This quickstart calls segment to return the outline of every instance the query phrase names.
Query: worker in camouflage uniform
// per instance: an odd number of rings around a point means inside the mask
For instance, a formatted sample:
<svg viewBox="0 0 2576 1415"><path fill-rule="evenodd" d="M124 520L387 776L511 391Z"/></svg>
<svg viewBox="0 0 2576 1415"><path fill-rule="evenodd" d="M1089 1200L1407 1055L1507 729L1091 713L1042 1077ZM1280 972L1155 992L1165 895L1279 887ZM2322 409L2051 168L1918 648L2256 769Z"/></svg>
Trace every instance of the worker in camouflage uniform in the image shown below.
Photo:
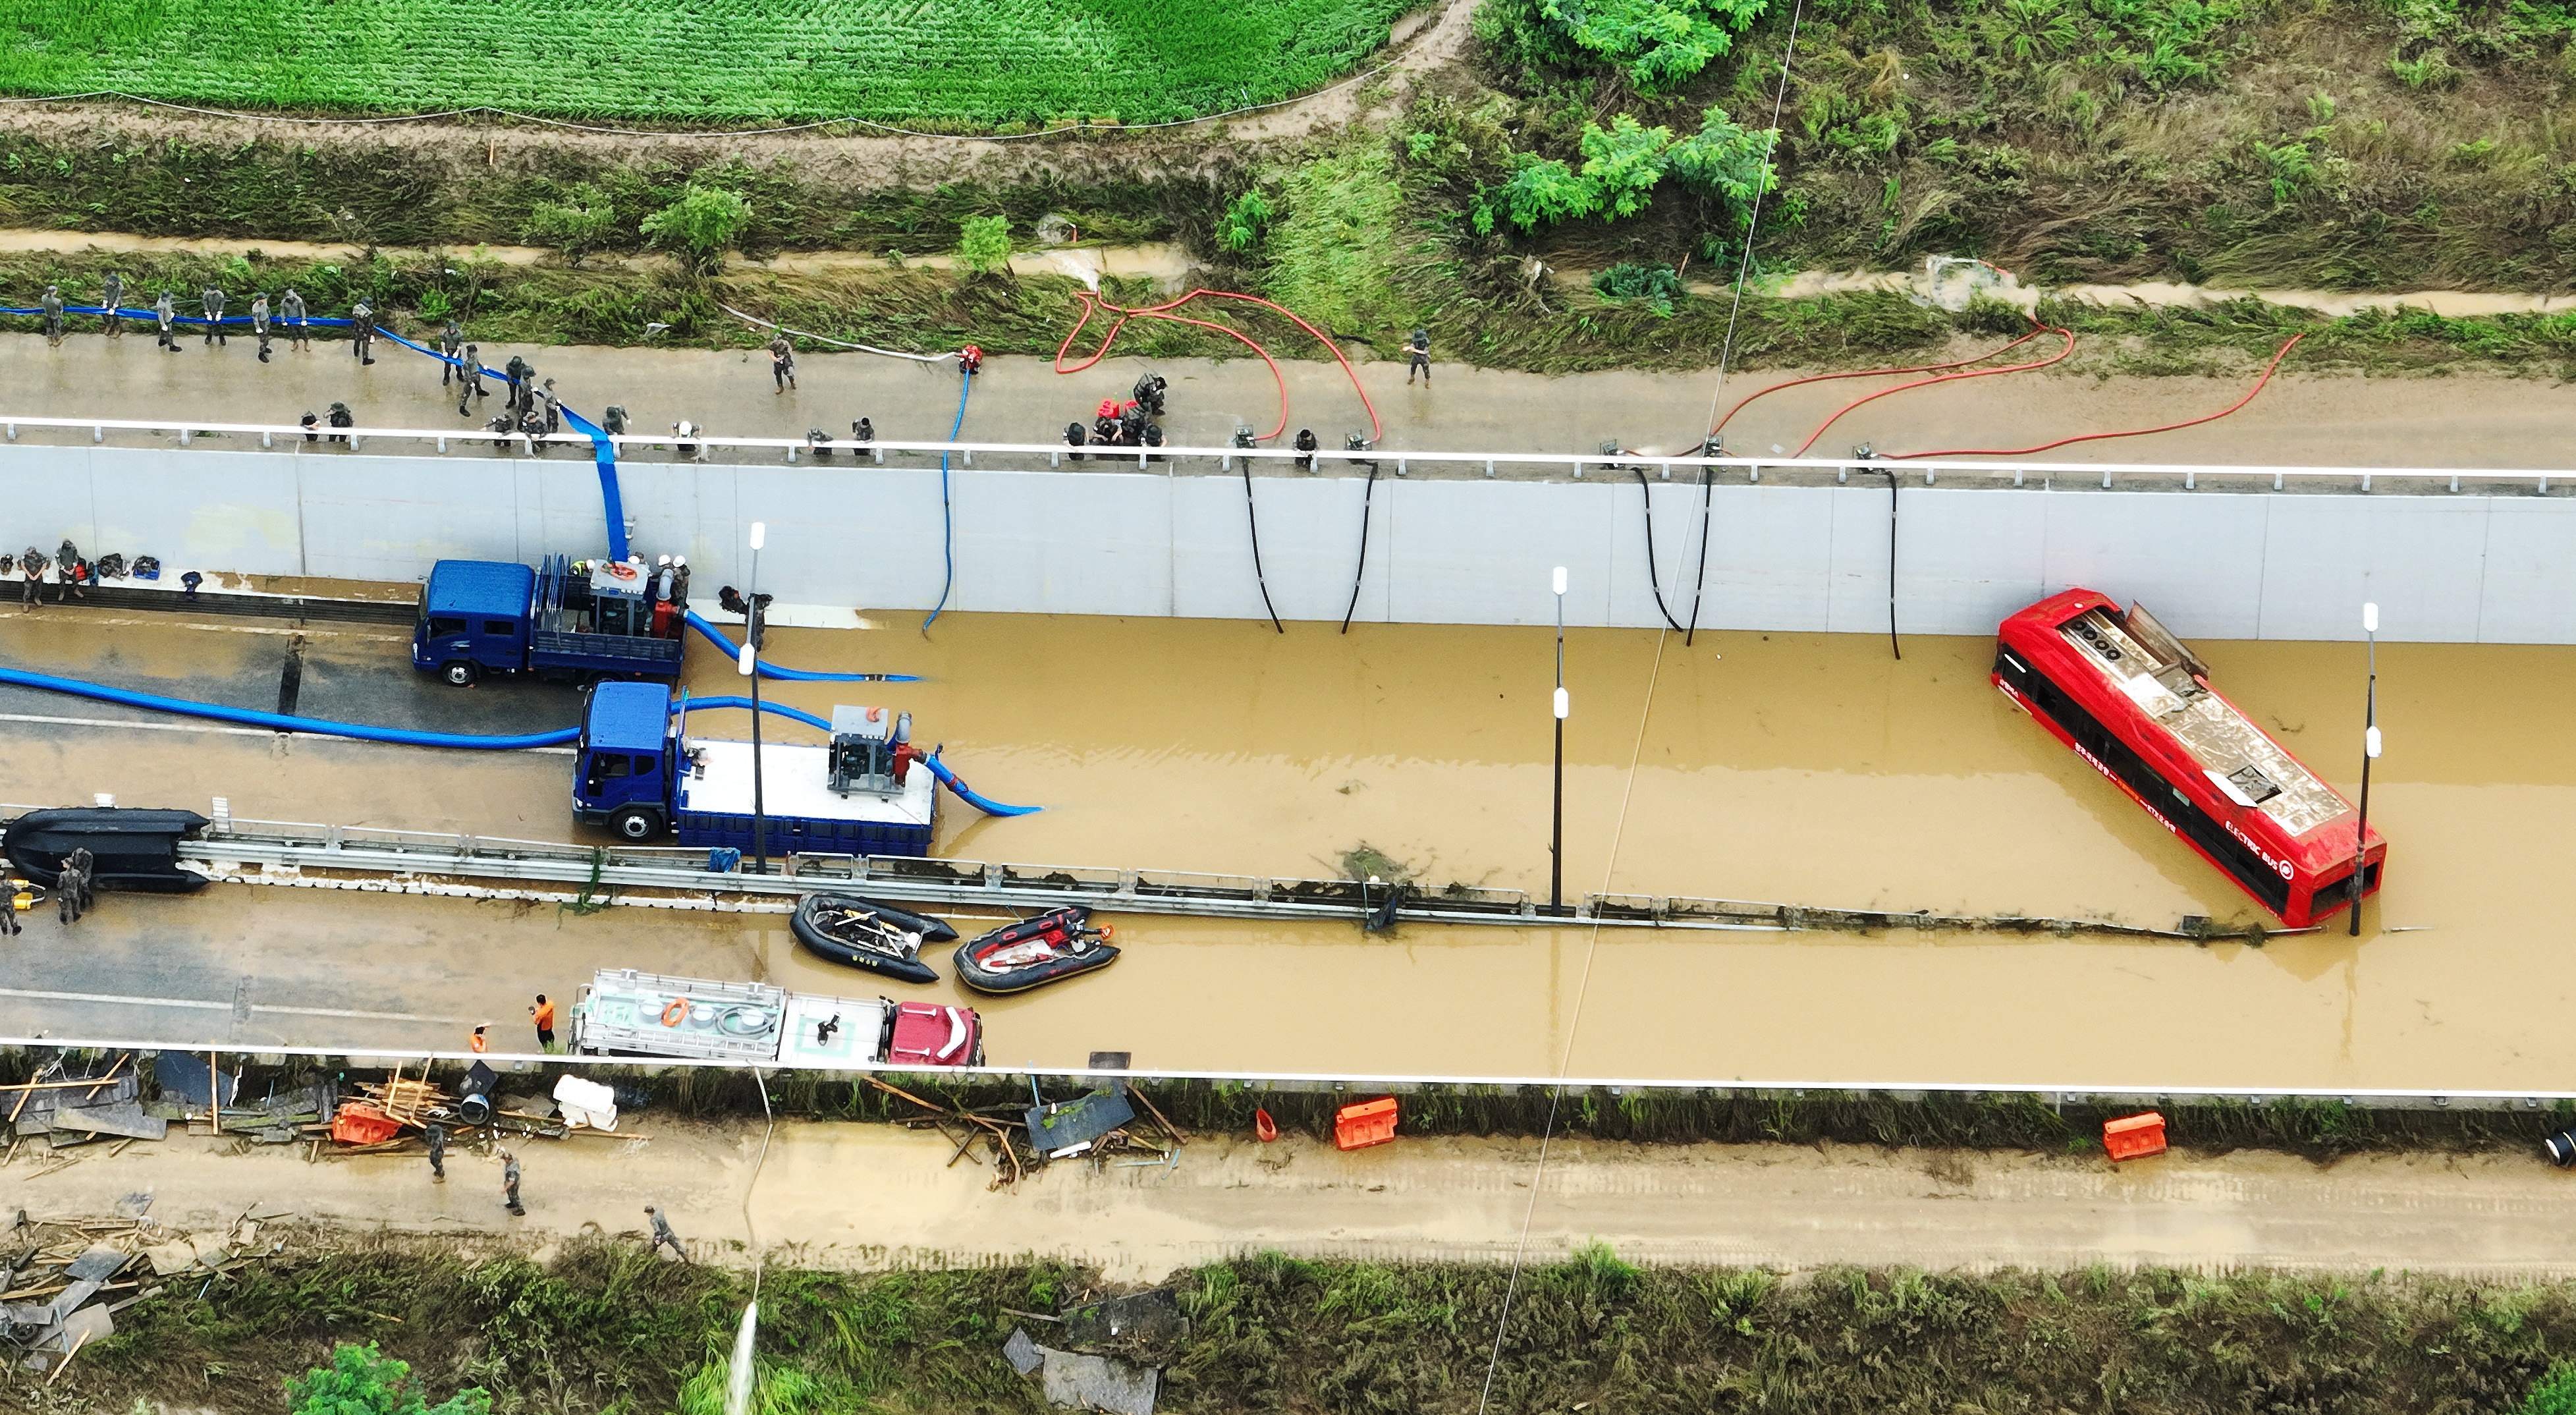
<svg viewBox="0 0 2576 1415"><path fill-rule="evenodd" d="M104 279L101 297L102 327L105 337L121 338L121 304L126 289L120 274L110 272Z"/></svg>
<svg viewBox="0 0 2576 1415"><path fill-rule="evenodd" d="M59 347L62 341L64 325L64 305L57 285L48 285L40 302L43 315L44 331L49 347Z"/></svg>
<svg viewBox="0 0 2576 1415"><path fill-rule="evenodd" d="M264 363L270 361L271 353L270 308L265 291L256 292L250 308L250 318L258 346L258 360Z"/></svg>
<svg viewBox="0 0 2576 1415"><path fill-rule="evenodd" d="M206 323L205 343L209 345L227 342L222 322L226 301L225 291L209 284L201 293L201 302Z"/></svg>
<svg viewBox="0 0 2576 1415"><path fill-rule="evenodd" d="M175 306L169 291L165 288L159 294L153 307L158 329L159 347L172 352L182 352L174 337Z"/></svg>
<svg viewBox="0 0 2576 1415"><path fill-rule="evenodd" d="M353 355L362 361L362 366L373 365L372 344L375 333L373 309L365 300L361 299L353 307L351 312L353 347Z"/></svg>
<svg viewBox="0 0 2576 1415"><path fill-rule="evenodd" d="M305 303L297 291L289 286L282 298L280 308L282 318L290 330L290 348L297 351L309 351L309 326Z"/></svg>

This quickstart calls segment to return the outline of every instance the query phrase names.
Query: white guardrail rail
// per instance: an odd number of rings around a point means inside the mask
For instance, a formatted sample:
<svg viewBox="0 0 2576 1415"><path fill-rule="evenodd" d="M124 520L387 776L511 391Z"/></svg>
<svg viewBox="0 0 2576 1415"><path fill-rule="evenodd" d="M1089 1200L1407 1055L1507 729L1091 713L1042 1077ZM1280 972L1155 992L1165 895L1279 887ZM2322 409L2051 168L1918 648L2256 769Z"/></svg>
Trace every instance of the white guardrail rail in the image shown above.
<svg viewBox="0 0 2576 1415"><path fill-rule="evenodd" d="M781 874L710 870L709 851L682 847L600 846L316 824L235 820L221 807L201 835L179 842L179 861L224 882L420 893L457 892L447 879L568 887L608 905L785 913L798 895L854 891L891 902L1045 910L1077 903L1107 912L1264 920L1515 926L1544 925L1727 932L1846 931L1897 929L2091 934L2201 942L2235 936L2227 931L2162 930L2093 920L1902 913L1691 897L1591 894L1555 913L1524 891L1464 886L1397 886L1375 881L1290 879L1152 869L1012 864L915 857L779 856Z"/></svg>
<svg viewBox="0 0 2576 1415"><path fill-rule="evenodd" d="M1316 471L1392 468L1401 477L1415 467L1478 471L1490 478L1506 467L1568 472L1580 480L1587 469L1622 474L1651 467L1670 480L1675 470L1717 469L1760 482L1765 472L1869 478L1919 475L1927 487L1946 474L2053 488L2059 481L2114 487L2115 478L2179 481L2189 491L2206 479L2223 486L2267 482L2277 492L2296 482L2326 489L2372 490L2374 480L2442 482L2458 493L2464 477L2477 484L2531 484L2538 495L2576 479L2576 470L2425 467L2248 466L2147 463L2064 463L2016 461L1710 457L1631 449L1586 454L1414 451L1163 446L1156 448L1071 447L1063 443L935 442L836 439L818 446L807 439L623 434L607 438L619 450L669 449L681 457L704 461L716 449L777 455L791 465L826 448L835 456L869 455L882 465L889 454L957 455L971 468L977 455L1037 460L1059 468L1068 455L1100 464L1106 470L1201 461L1232 472L1239 457L1249 466L1294 463ZM593 449L588 435L364 427L305 429L301 425L0 415L0 429L15 443L22 428L85 430L100 444L110 431L173 435L186 447L198 436L258 437L262 448L303 442L356 449L369 443L428 444L442 454L454 443L535 454L543 448Z"/></svg>

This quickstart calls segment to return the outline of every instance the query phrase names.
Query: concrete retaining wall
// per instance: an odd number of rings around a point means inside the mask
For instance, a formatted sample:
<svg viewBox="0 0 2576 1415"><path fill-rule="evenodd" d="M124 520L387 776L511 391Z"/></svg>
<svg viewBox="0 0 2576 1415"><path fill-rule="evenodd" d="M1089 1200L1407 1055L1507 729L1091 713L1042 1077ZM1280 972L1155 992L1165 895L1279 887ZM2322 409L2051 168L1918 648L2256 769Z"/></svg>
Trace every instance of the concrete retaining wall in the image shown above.
<svg viewBox="0 0 2576 1415"><path fill-rule="evenodd" d="M2531 496L1906 488L1895 538L1897 624L1907 634L1984 634L2012 610L2072 584L2146 601L2181 634L2215 638L2358 638L2358 604L2375 598L2391 640L2576 643L2576 500ZM588 459L20 446L0 448L2 535L242 573L415 580L443 556L514 559L602 550L598 477ZM1351 600L1365 496L1369 498L1367 563L1355 611L1362 622L1548 623L1550 566L1570 567L1570 623L1657 626L1640 489L1633 481L1398 480L1376 482L1333 476L1256 478L1262 568L1281 618L1338 621ZM954 610L1242 618L1264 617L1239 475L956 469ZM927 610L943 583L939 470L845 462L794 467L627 463L620 480L638 551L688 553L702 589L747 576L746 524L769 522L761 585L784 602ZM1885 633L1889 614L1890 492L1877 488L1735 484L1714 490L1701 625L1714 628ZM1654 560L1667 608L1687 620L1700 546L1700 490L1681 481L1654 486Z"/></svg>

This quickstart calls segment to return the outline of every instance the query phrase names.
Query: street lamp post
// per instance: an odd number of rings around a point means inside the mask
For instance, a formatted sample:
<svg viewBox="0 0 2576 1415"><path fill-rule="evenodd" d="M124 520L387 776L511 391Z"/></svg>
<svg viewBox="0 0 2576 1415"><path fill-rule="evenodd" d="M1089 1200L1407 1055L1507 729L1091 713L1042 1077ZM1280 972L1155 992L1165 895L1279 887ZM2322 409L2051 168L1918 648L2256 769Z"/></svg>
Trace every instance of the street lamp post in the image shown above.
<svg viewBox="0 0 2576 1415"><path fill-rule="evenodd" d="M1554 568L1552 585L1556 603L1555 680L1552 704L1554 723L1553 811L1552 815L1550 915L1562 915L1563 776L1565 723L1570 711L1570 699L1564 684L1564 596L1568 587L1567 569L1561 566Z"/></svg>
<svg viewBox="0 0 2576 1415"><path fill-rule="evenodd" d="M738 660L738 672L749 680L752 709L752 733L753 837L756 874L767 873L765 811L762 764L760 686L757 664L763 619L757 585L759 554L765 543L765 522L753 522L748 535L752 558L746 609L745 637Z"/></svg>
<svg viewBox="0 0 2576 1415"><path fill-rule="evenodd" d="M2362 616L2368 648L2368 682L2366 697L2364 749L2356 831L2356 855L2351 887L2351 917L2348 936L2357 937L2361 934L2361 916L2364 893L2371 762L2381 755L2381 734L2375 723L2375 636L2378 623L2376 603L2365 602Z"/></svg>

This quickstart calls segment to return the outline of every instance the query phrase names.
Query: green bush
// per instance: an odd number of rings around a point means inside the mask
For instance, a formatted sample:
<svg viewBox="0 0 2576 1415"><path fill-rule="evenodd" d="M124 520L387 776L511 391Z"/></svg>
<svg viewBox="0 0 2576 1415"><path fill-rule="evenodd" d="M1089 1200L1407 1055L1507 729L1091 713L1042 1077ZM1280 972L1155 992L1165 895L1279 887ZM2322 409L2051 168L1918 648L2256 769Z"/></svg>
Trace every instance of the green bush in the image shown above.
<svg viewBox="0 0 2576 1415"><path fill-rule="evenodd" d="M583 182L568 189L563 200L538 200L531 209L526 228L528 239L559 248L576 265L583 255L609 242L618 232L613 200L593 183Z"/></svg>
<svg viewBox="0 0 2576 1415"><path fill-rule="evenodd" d="M960 264L972 270L989 273L1006 269L1012 252L1008 218L1000 215L969 217L961 223L957 255Z"/></svg>
<svg viewBox="0 0 2576 1415"><path fill-rule="evenodd" d="M405 1361L383 1356L372 1342L364 1347L344 1345L335 1348L331 1367L314 1369L301 1379L289 1378L285 1385L295 1415L490 1415L492 1400L482 1388L466 1388L434 1408L427 1406L423 1395L409 1385L410 1367Z"/></svg>
<svg viewBox="0 0 2576 1415"><path fill-rule="evenodd" d="M1256 248L1275 213L1269 202L1257 191L1246 191L1237 197L1227 208L1216 228L1216 239L1222 249L1234 254L1249 254ZM1415 133L1416 138L1429 135Z"/></svg>
<svg viewBox="0 0 2576 1415"><path fill-rule="evenodd" d="M1683 294L1683 285L1677 271L1670 267L1622 263L1597 272L1592 281L1594 288L1604 299L1641 301L1658 316L1671 317L1674 303Z"/></svg>
<svg viewBox="0 0 2576 1415"><path fill-rule="evenodd" d="M1541 0L1539 16L1573 46L1600 61L1621 68L1639 91L1650 95L1669 92L1696 77L1713 60L1729 53L1734 39L1767 11L1765 0L1585 0Z"/></svg>
<svg viewBox="0 0 2576 1415"><path fill-rule="evenodd" d="M2576 1415L2576 1367L2563 1361L2552 1365L2528 1393L2520 1409L2520 1415Z"/></svg>
<svg viewBox="0 0 2576 1415"><path fill-rule="evenodd" d="M639 229L654 244L686 251L694 269L710 275L720 268L723 254L751 220L751 207L742 197L732 191L690 183L679 200L643 219Z"/></svg>
<svg viewBox="0 0 2576 1415"><path fill-rule="evenodd" d="M1564 162L1527 153L1515 154L1513 175L1502 185L1479 193L1472 215L1478 233L1491 233L1499 218L1526 232L1563 221L1597 215L1615 221L1645 212L1661 179L1669 173L1694 190L1720 200L1731 224L1739 223L1753 198L1776 188L1776 172L1768 157L1777 139L1777 130L1749 131L1734 123L1723 109L1706 109L1700 133L1676 141L1669 127L1645 128L1632 116L1619 114L1608 129L1586 122L1578 144L1585 160L1579 171Z"/></svg>

